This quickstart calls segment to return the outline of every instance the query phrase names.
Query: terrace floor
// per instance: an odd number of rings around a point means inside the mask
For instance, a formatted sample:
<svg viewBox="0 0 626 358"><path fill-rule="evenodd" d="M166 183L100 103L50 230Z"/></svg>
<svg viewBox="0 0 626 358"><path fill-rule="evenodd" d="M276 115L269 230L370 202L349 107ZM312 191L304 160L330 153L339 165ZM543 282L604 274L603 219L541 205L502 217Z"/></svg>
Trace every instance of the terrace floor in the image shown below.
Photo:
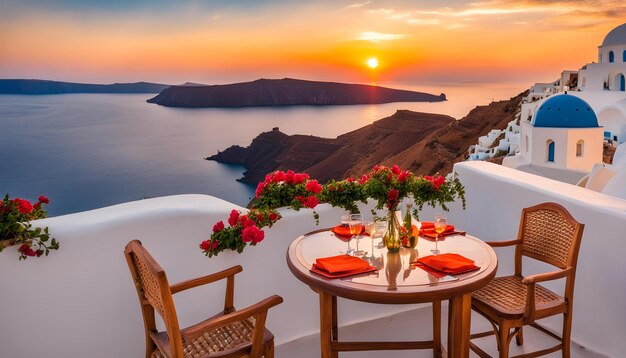
<svg viewBox="0 0 626 358"><path fill-rule="evenodd" d="M340 340L410 340L414 339L427 340L431 338L431 325L432 315L430 307L421 307L410 311L370 321L354 324L339 328L339 334ZM320 358L319 334L315 334L276 346L276 357ZM513 340L509 351L511 356L549 347L555 345L557 341L528 326L524 331L524 346L518 347ZM432 357L432 350L415 350L411 351L385 351L363 352L350 352L340 353L340 357L363 357L367 358L382 357L405 358ZM498 353L494 336L490 336L473 341L489 354L497 357ZM571 347L571 358L600 358L605 356L588 351L583 347L573 343ZM475 313L472 313L472 333L487 331L491 326L485 319ZM447 306L443 303L442 312L442 334L445 343L447 325ZM560 351L544 356L554 358L562 356ZM470 352L470 357L478 357L475 353ZM573 323L576 324L576 316Z"/></svg>

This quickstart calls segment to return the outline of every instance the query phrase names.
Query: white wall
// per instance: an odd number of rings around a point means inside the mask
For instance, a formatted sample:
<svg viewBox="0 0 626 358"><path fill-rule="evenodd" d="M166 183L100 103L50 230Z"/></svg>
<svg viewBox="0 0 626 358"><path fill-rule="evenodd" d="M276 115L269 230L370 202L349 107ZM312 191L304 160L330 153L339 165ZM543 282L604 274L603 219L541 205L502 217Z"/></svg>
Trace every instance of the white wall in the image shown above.
<svg viewBox="0 0 626 358"><path fill-rule="evenodd" d="M241 254L225 252L211 259L205 257L197 246L209 236L213 223L228 219L228 213L237 205L205 195L180 195L133 202L87 212L40 220L37 224L49 226L51 234L62 242L60 250L45 257L19 262L15 246L0 252L0 357L22 358L51 357L127 358L144 356L143 325L137 296L123 253L124 246L132 239L139 239L166 271L171 283L212 273L240 263L245 270L236 277L235 307L242 308L273 294L280 294L286 301L269 312L268 325L275 335L278 344L317 332L319 325L318 299L316 293L292 276L286 264L285 255L290 243L301 234L317 229L310 210L282 212L285 218L267 231L265 240L257 246L248 248ZM218 283L174 295L182 327L207 318L223 309L224 284ZM416 306L371 305L339 299L341 325L387 315ZM334 225L343 211L320 205L321 227Z"/></svg>
<svg viewBox="0 0 626 358"><path fill-rule="evenodd" d="M626 261L623 256L626 251L626 201L571 185L486 162L462 162L454 166L467 190L467 209L463 211L454 208L449 215L449 221L486 241L501 241L516 238L522 208L548 201L556 202L566 207L575 218L586 225L579 258L575 291L572 339L582 345L611 357L626 357L626 279ZM498 275L513 273L513 249L496 249L500 259ZM532 261L524 262L525 272L534 273L552 270ZM556 330L560 331L560 320L549 319L543 322ZM557 292L562 292L560 284L546 284ZM507 200L491 200L495 192ZM432 216L431 210L425 210L424 217Z"/></svg>

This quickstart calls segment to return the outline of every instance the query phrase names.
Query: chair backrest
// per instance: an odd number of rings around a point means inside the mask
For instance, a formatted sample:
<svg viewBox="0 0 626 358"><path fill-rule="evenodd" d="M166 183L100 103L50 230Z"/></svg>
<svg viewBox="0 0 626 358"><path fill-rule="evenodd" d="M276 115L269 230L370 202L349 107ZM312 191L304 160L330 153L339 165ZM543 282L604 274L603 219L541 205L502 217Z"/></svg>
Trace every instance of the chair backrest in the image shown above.
<svg viewBox="0 0 626 358"><path fill-rule="evenodd" d="M516 274L521 275L521 255L536 259L563 269L570 267L575 268L578 256L584 225L576 221L564 207L555 203L545 203L523 209L518 236L521 243L516 250Z"/></svg>
<svg viewBox="0 0 626 358"><path fill-rule="evenodd" d="M154 311L158 312L162 319L165 325L172 349L173 357L178 357L176 347L182 347L182 343L178 321L174 304L166 274L162 268L143 246L139 240L133 240L126 245L125 254L137 291L142 310L146 334L156 331L156 325L154 319Z"/></svg>

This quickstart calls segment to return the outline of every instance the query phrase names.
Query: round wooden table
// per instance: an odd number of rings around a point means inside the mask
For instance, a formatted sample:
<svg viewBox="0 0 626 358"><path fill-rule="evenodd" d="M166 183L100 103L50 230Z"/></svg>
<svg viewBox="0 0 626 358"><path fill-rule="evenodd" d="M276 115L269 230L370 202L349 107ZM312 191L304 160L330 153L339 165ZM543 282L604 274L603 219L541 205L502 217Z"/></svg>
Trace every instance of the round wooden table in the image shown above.
<svg viewBox="0 0 626 358"><path fill-rule="evenodd" d="M379 271L337 279L328 279L309 271L317 258L333 256L346 249L347 244L325 229L312 232L299 237L288 247L287 262L292 273L319 294L320 304L321 357L337 357L339 351L385 350L400 349L434 349L435 356L441 356L443 352L440 333L441 300L449 300L449 312L447 352L449 357L469 357L469 345L471 306L471 293L483 287L495 276L497 269L497 256L491 247L475 237L458 235L448 236L438 241L441 253L457 253L473 260L481 269L456 276L439 279L423 270L409 264L421 257L430 255L435 243L430 239L420 237L416 249L401 249L399 253L390 253L384 248L371 247L382 240L362 236L358 248L368 251L367 256L372 265L378 267ZM433 340L413 342L339 342L337 322L337 297L366 302L382 304L411 304L429 302L433 302ZM355 246L354 239L350 245Z"/></svg>

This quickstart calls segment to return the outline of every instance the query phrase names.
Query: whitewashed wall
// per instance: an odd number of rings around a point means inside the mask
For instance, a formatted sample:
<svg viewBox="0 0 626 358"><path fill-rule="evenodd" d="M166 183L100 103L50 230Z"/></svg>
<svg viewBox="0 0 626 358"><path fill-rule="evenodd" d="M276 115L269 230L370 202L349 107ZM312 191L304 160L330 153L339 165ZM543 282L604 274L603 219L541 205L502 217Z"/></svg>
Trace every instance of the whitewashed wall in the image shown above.
<svg viewBox="0 0 626 358"><path fill-rule="evenodd" d="M571 185L486 162L465 162L454 165L467 190L467 211L453 209L449 214L450 222L465 229L470 233L486 241L501 241L516 238L522 208L548 201L556 202L566 207L577 221L586 224L579 258L575 291L572 339L583 346L611 357L626 357L626 274L626 201ZM500 260L498 275L513 273L513 251L510 247L496 250ZM536 273L554 269L529 260L524 262L525 272ZM560 332L561 320L549 319L542 322ZM563 284L546 284L558 293ZM424 217L432 216L432 210L425 210Z"/></svg>
<svg viewBox="0 0 626 358"><path fill-rule="evenodd" d="M283 211L284 219L267 232L265 240L256 247L247 248L242 255L230 252L207 259L197 247L208 236L213 224L220 219L226 221L229 211L238 206L206 195L181 195L133 202L91 211L42 220L37 224L48 226L52 234L61 241L61 249L47 257L19 262L15 246L0 253L0 357L22 358L43 357L141 357L144 353L143 325L136 293L123 253L126 242L138 238L167 272L170 283L212 273L237 264L244 266L244 271L236 276L235 307L243 308L273 294L280 294L286 301L269 312L268 325L275 335L277 345L316 332L319 326L318 298L314 292L295 278L288 269L285 256L289 244L299 235L317 229L310 209L299 212ZM212 316L223 308L224 284L217 283L180 293L174 296L182 327ZM389 315L412 307L371 305L339 299L341 325ZM335 225L342 211L320 205L321 227Z"/></svg>
<svg viewBox="0 0 626 358"><path fill-rule="evenodd" d="M197 245L208 236L214 222L225 219L234 204L203 195L182 195L133 202L92 211L43 220L38 224L49 226L54 236L61 240L61 250L48 257L19 262L14 247L0 253L0 356L13 358L48 357L142 357L144 348L140 311L135 291L123 254L123 248L130 239L139 238L166 270L171 283L209 273L237 264L244 266L244 270L236 279L236 306L242 308L274 293L284 296L285 302L270 312L268 325L276 335L277 345L318 331L318 302L316 294L291 275L285 263L286 250L291 241L300 234L316 229L310 211L283 212L285 218L267 232L265 241L241 254L223 253L209 260L201 254ZM467 189L468 207L464 212L456 203L449 214L450 222L485 240L506 240L516 236L521 208L545 201L555 201L567 207L576 219L586 224L580 257L575 297L573 340L584 346L612 357L626 357L626 281L623 277L626 272L626 201L540 177L484 162L466 162L455 167ZM222 309L224 285L220 283L174 295L182 325L190 324ZM339 299L340 325L391 314L411 307L372 305ZM321 227L334 225L342 211L320 206ZM512 272L512 249L499 249L500 274ZM430 219L435 210L425 209L421 216L422 220ZM546 269L536 265L527 265L531 273ZM558 329L559 320L549 320L545 324Z"/></svg>

